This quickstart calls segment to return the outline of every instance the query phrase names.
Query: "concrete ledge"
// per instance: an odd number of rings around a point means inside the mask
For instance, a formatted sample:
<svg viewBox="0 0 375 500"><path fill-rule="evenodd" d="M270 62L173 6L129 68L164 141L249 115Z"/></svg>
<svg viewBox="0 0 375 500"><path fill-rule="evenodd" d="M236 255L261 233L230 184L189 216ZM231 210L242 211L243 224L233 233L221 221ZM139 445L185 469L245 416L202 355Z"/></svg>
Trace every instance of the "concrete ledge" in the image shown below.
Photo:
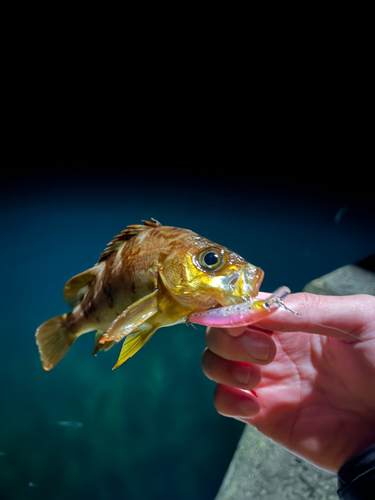
<svg viewBox="0 0 375 500"><path fill-rule="evenodd" d="M311 500L337 500L337 481L336 477L317 468L292 454L260 433L254 428L246 425L244 431L215 500L246 500L250 499L283 500L299 500L307 498ZM312 281L305 286L304 291L324 295L348 295L365 293L375 295L375 273L354 265L347 265Z"/></svg>

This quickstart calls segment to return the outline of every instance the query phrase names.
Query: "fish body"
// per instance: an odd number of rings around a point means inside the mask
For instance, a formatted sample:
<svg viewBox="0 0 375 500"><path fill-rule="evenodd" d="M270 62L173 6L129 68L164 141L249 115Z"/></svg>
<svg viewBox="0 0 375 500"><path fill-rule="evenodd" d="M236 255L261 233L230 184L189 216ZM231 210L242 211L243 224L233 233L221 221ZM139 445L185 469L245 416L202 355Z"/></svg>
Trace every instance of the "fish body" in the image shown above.
<svg viewBox="0 0 375 500"><path fill-rule="evenodd" d="M257 295L264 271L247 262L241 257L227 248L212 242L187 229L163 226L152 218L153 222L144 221L144 225L132 225L115 237L100 257L96 265L68 281L64 289L64 299L73 308L72 312L60 315L44 323L37 329L36 338L44 369L49 370L56 365L79 336L90 331L96 331L94 355L102 349L106 349L126 337L116 367L138 351L149 339L158 328L184 322L188 316L208 309L216 305L227 306L240 303Z"/></svg>

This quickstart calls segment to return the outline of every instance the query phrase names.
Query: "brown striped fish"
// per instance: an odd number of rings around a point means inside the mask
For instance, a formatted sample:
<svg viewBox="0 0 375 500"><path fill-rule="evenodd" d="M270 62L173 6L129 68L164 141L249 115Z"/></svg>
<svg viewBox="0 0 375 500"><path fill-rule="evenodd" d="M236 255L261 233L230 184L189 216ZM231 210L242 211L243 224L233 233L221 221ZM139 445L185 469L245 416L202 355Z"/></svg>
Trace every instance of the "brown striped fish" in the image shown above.
<svg viewBox="0 0 375 500"><path fill-rule="evenodd" d="M78 337L87 332L96 331L94 355L102 349L107 350L116 343L125 338L120 355L115 368L137 352L159 328L185 322L190 314L204 311L217 305L226 306L237 304L256 296L263 277L263 271L247 262L237 254L226 248L210 241L189 230L175 227L163 226L153 218L153 222L143 221L145 225L131 225L111 241L94 266L69 280L65 285L63 297L73 311L53 318L41 325L36 332L36 339L44 369L49 371L61 360Z"/></svg>

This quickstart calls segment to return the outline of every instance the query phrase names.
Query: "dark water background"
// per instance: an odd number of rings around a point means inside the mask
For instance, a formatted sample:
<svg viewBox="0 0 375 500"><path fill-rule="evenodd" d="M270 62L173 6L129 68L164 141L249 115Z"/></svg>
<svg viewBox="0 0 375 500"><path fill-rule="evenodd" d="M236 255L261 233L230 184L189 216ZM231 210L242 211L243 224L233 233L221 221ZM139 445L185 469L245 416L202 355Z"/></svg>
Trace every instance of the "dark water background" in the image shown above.
<svg viewBox="0 0 375 500"><path fill-rule="evenodd" d="M184 325L159 330L146 346L117 370L111 370L117 359L119 347L92 357L94 334L82 336L61 363L50 372L43 372L34 339L35 329L45 320L69 310L62 298L62 289L68 279L94 265L107 243L126 226L154 217L163 224L188 228L235 251L266 272L262 290L271 291L283 284L298 292L309 281L347 263L354 263L374 253L374 208L366 184L336 175L331 182L326 178L294 177L289 174L271 175L267 166L251 175L220 174L221 166L183 165L167 172L159 165L99 165L50 163L43 165L49 171L42 175L39 166L29 164L26 176L22 165L10 165L2 182L0 207L1 241L0 293L2 346L0 356L0 499L109 500L214 499L243 429L243 424L218 416L211 401L214 384L203 376L199 362L204 348L204 328L193 329Z"/></svg>

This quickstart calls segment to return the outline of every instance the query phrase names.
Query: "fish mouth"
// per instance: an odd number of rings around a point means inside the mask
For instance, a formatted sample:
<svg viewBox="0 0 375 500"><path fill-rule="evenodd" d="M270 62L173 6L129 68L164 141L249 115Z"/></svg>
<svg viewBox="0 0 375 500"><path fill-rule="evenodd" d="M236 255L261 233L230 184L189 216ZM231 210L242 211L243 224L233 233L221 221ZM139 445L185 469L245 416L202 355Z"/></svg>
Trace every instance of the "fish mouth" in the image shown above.
<svg viewBox="0 0 375 500"><path fill-rule="evenodd" d="M263 280L264 276L264 272L261 268L257 267L256 270L256 278L253 283L253 293L251 294L251 298L253 298L257 296L259 292L260 286Z"/></svg>
<svg viewBox="0 0 375 500"><path fill-rule="evenodd" d="M223 306L235 305L250 300L258 295L260 286L264 277L264 273L261 268L249 265L243 270L236 273L223 279L223 285L222 292L225 292L218 299L219 304Z"/></svg>

